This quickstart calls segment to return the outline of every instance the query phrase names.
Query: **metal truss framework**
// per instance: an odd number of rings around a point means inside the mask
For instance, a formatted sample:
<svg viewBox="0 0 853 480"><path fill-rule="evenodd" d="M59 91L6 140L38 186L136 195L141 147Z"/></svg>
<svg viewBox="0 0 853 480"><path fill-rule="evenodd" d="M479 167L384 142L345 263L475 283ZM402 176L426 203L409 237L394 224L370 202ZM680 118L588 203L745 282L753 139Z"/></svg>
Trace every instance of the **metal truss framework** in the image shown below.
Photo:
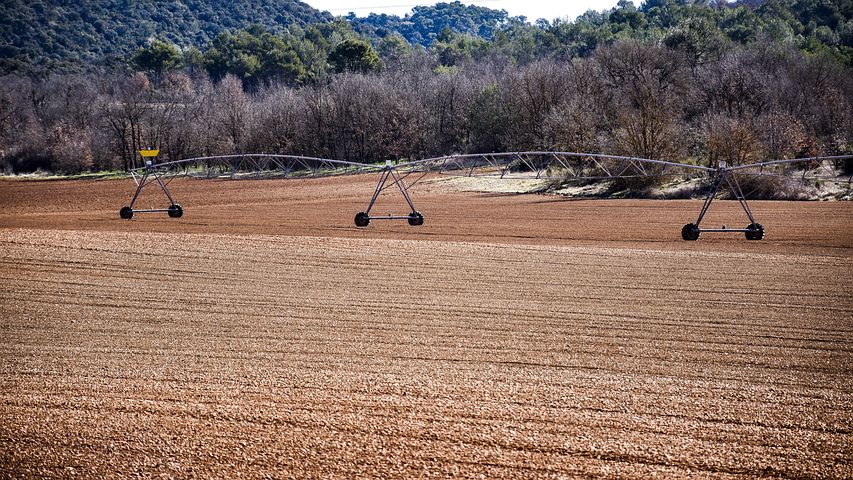
<svg viewBox="0 0 853 480"><path fill-rule="evenodd" d="M242 154L199 157L154 164L150 161L145 162L144 166L133 168L130 173L138 186L129 205L121 208L120 217L124 219L131 219L135 213L148 213L167 212L170 217L177 218L183 216L183 208L176 203L167 185L178 176L209 178L220 178L225 177L233 179L268 178L272 177L291 178L343 175L381 171L383 166L344 161L302 156L263 154ZM168 208L133 209L143 188L156 183L161 187L169 202Z"/></svg>
<svg viewBox="0 0 853 480"><path fill-rule="evenodd" d="M724 162L719 162L716 168L706 166L632 157L568 152L550 152L534 151L479 154L454 155L416 161L398 165L398 169L409 172L419 171L456 174L471 177L484 177L556 180L565 182L624 179L648 177L710 177L712 184L696 222L686 224L682 229L682 239L689 241L698 240L702 232L743 232L748 240L760 240L764 238L764 226L756 222L737 176L772 176L789 180L843 182L851 184L853 176L839 176L839 162L853 158L849 156L816 157L767 161L730 167ZM701 228L702 221L724 185L728 187L748 218L749 224L744 228Z"/></svg>
<svg viewBox="0 0 853 480"><path fill-rule="evenodd" d="M201 157L156 164L149 163L131 171L137 187L130 204L119 211L121 218L131 219L134 213L167 212L170 217L182 217L183 209L175 201L167 185L176 176L247 178L266 177L297 178L379 172L380 176L367 208L355 216L355 226L365 227L374 219L406 220L412 226L423 225L424 217L415 207L408 190L430 173L460 176L550 180L565 182L625 179L651 177L710 178L712 184L696 222L683 225L682 238L689 241L697 240L702 232L743 232L748 240L764 239L764 227L756 222L738 178L742 176L774 176L790 180L841 182L851 184L853 175L839 176L839 162L853 159L853 155L776 160L729 167L720 161L715 169L707 166L633 157L567 152L550 152L534 151L453 155L399 163L371 164L300 156L252 154ZM700 228L701 223L723 186L727 186L744 211L750 223L744 228ZM390 187L397 187L410 210L407 215L369 216L380 194ZM143 187L158 184L170 201L167 209L133 209ZM406 184L406 180L413 175L418 177Z"/></svg>
<svg viewBox="0 0 853 480"><path fill-rule="evenodd" d="M565 152L517 152L453 155L409 162L396 167L404 171L427 171L460 174L471 177L478 176L505 178L571 180L593 180L682 175L688 172L693 174L712 171L715 169L702 166L665 161L619 156Z"/></svg>

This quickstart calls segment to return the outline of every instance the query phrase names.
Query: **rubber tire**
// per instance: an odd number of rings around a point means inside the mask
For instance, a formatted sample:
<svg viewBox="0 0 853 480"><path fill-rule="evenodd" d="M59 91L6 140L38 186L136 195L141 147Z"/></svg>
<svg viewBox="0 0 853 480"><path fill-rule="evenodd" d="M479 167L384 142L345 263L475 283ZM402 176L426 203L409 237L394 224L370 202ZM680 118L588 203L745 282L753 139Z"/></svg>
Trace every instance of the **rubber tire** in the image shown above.
<svg viewBox="0 0 853 480"><path fill-rule="evenodd" d="M414 211L416 212L413 212L409 215L408 220L409 225L414 226L418 226L423 225L424 221L424 217L421 213Z"/></svg>
<svg viewBox="0 0 853 480"><path fill-rule="evenodd" d="M764 237L764 229L763 225L756 223L752 223L746 227L749 231L745 232L746 240L762 240Z"/></svg>
<svg viewBox="0 0 853 480"><path fill-rule="evenodd" d="M169 217L174 218L178 218L182 217L183 213L182 207L178 204L172 204L168 209L168 213Z"/></svg>
<svg viewBox="0 0 853 480"><path fill-rule="evenodd" d="M120 214L120 218L125 219L131 219L133 216L133 211L131 207L127 206L121 208L119 214Z"/></svg>
<svg viewBox="0 0 853 480"><path fill-rule="evenodd" d="M358 212L355 216L354 222L357 227L366 227L370 224L370 219L369 215L364 212Z"/></svg>
<svg viewBox="0 0 853 480"><path fill-rule="evenodd" d="M698 226L692 223L684 225L682 229L682 236L683 240L688 241L695 241L699 239L701 233Z"/></svg>

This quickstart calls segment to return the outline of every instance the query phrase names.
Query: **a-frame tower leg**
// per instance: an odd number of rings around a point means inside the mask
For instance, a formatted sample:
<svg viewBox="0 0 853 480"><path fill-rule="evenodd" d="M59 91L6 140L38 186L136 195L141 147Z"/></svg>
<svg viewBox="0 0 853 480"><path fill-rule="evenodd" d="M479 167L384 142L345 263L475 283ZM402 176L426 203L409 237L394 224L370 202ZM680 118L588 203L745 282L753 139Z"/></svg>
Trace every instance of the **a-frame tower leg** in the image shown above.
<svg viewBox="0 0 853 480"><path fill-rule="evenodd" d="M131 219L135 213L144 213L167 212L169 217L176 218L183 216L183 210L181 206L176 203L167 185L164 181L160 172L149 164L147 164L144 172L141 177L137 178L136 174L132 172L137 187L129 205L121 208L119 214L122 219ZM169 202L168 208L158 209L135 209L133 208L142 190L147 186L157 183L166 196Z"/></svg>
<svg viewBox="0 0 853 480"><path fill-rule="evenodd" d="M718 172L712 188L706 197L703 206L695 223L686 224L682 229L682 236L683 240L690 241L698 240L702 232L737 232L744 233L748 240L760 240L764 238L764 227L755 221L745 196L738 182L736 177L733 173L722 167ZM723 183L727 184L735 196L744 211L750 222L747 227L742 229L718 228L708 228L704 229L700 227L702 221L720 190Z"/></svg>
<svg viewBox="0 0 853 480"><path fill-rule="evenodd" d="M359 227L364 227L368 226L371 220L407 220L410 225L414 226L423 225L424 221L423 215L417 211L409 194L406 186L402 178L392 165L389 160L381 173L374 192L366 210L362 212L357 213L355 217L355 225ZM410 209L410 213L406 215L397 215L375 216L371 217L370 213L374 206L381 192L390 186L389 181L398 188Z"/></svg>

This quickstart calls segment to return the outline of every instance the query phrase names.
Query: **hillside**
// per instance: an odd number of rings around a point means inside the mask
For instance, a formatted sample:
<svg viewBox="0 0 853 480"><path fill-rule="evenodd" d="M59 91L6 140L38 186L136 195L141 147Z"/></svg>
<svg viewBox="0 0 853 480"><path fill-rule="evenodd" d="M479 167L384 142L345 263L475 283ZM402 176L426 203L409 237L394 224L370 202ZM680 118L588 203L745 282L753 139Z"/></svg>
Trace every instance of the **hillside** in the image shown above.
<svg viewBox="0 0 853 480"><path fill-rule="evenodd" d="M443 64L452 65L461 60L497 54L522 63L545 57L565 59L588 56L599 46L626 39L681 45L698 59L724 41L750 45L765 40L832 57L844 64L853 66L853 0L739 0L735 2L700 0L651 0L632 2L624 0L608 11L587 13L575 19L528 22L522 17L510 17L506 11L453 2L416 7L406 16L380 15L335 17L296 0L178 1L114 0L71 2L56 0L8 0L0 4L0 74L18 71L29 73L126 68L133 53L153 38L182 48L190 46L207 51L220 33L259 27L275 35L290 33L289 49L299 53L302 63L323 66L326 53L343 39L356 35L370 41L382 53L396 55L407 48L399 43L428 48L438 53ZM308 36L297 27L317 27Z"/></svg>
<svg viewBox="0 0 853 480"><path fill-rule="evenodd" d="M180 46L203 46L222 31L240 29L252 24L259 24L276 33L291 24L301 25L330 21L333 17L328 13L319 11L297 0L187 0L172 2L152 0L83 0L76 2L53 0L4 0L0 5L0 72L28 68L71 70L85 65L124 62L133 51L144 45L148 38L155 37Z"/></svg>

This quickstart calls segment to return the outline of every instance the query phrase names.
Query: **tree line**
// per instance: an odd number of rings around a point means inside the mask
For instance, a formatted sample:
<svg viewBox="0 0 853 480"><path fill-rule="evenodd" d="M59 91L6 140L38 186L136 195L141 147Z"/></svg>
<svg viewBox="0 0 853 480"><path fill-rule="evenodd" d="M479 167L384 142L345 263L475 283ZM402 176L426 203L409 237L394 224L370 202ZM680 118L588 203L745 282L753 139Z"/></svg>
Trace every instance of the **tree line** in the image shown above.
<svg viewBox="0 0 853 480"><path fill-rule="evenodd" d="M131 168L139 148L158 147L163 161L208 155L259 152L313 156L367 162L389 159L411 159L455 153L536 150L598 152L713 164L722 159L734 164L762 159L853 153L853 77L849 69L831 56L804 53L800 48L764 39L746 45L711 41L698 48L687 33L684 41L626 39L599 46L587 56L568 59L545 57L521 63L505 55L462 56L449 64L440 49L408 50L395 57L384 55L381 69L347 62L363 57L365 50L341 54L340 70L316 70L311 81L301 82L272 77L258 83L229 71L213 77L206 69L178 68L134 73L54 75L43 79L17 75L0 76L0 170L19 173L38 169L67 173Z"/></svg>
<svg viewBox="0 0 853 480"><path fill-rule="evenodd" d="M271 81L297 85L309 83L326 73L348 70L369 71L398 67L399 61L415 52L428 52L443 66L452 67L472 62L490 61L497 57L521 65L543 59L563 61L588 57L599 47L623 40L635 40L645 43L663 43L688 55L689 61L696 65L730 45L753 45L760 42L782 44L809 54L824 56L849 67L853 66L853 0L834 2L826 0L777 0L728 3L703 0L647 0L638 8L629 0L621 0L612 10L599 12L590 11L574 20L541 20L532 25L520 17L510 17L504 12L463 5L458 2L415 8L413 14L404 18L372 15L362 19L354 16L301 26L293 25L278 33L257 24L240 30L221 32L201 47L183 47L153 38L128 59L132 69L158 74L179 69L204 70L216 80L229 73L240 77L250 86Z"/></svg>

